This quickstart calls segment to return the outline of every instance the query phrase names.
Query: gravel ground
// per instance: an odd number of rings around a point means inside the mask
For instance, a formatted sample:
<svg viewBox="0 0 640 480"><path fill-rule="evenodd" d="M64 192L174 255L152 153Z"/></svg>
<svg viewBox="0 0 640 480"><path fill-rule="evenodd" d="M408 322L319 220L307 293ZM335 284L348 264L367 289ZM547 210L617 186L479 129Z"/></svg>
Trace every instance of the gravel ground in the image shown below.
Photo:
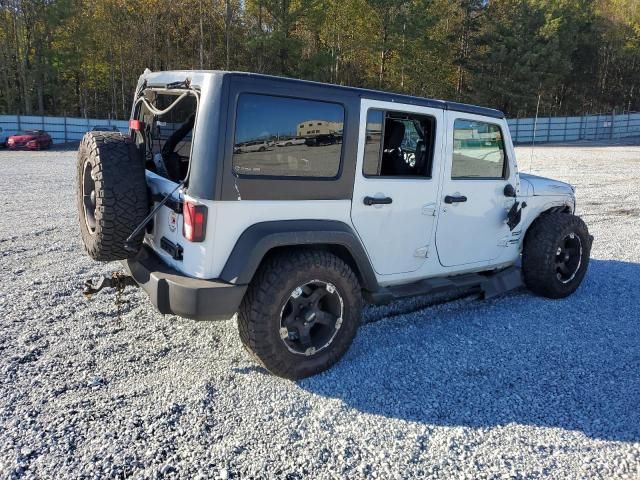
<svg viewBox="0 0 640 480"><path fill-rule="evenodd" d="M550 301L521 290L486 302L467 297L443 304L425 298L366 310L365 323L347 357L327 373L295 383L269 376L251 362L241 348L234 321L199 323L156 313L142 291L127 289L120 320L111 294L99 294L87 302L79 291L84 279L111 271L112 266L94 263L82 253L76 226L73 186L75 152L65 150L32 153L0 151L0 199L3 210L0 241L0 478L385 478L640 478L640 157L640 146L600 147L585 145L574 147L538 147L532 163L533 171L577 184L579 211L595 236L592 265L581 289L567 300ZM521 148L521 168L529 169L529 148Z"/></svg>

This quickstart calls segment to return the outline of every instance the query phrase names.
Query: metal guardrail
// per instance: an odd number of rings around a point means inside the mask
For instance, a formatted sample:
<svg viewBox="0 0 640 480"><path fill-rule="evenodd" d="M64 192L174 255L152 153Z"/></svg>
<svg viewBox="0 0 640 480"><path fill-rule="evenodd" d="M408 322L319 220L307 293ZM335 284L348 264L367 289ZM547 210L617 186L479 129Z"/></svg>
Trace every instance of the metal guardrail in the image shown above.
<svg viewBox="0 0 640 480"><path fill-rule="evenodd" d="M640 136L640 111L621 114L608 114L562 117L521 118L507 119L513 142L517 144L537 143L609 140ZM0 115L1 138L14 134L21 130L38 129L47 131L51 136L55 144L80 141L85 132L96 126L115 126L123 133L128 133L128 120L91 119L71 117L30 116L12 115Z"/></svg>
<svg viewBox="0 0 640 480"><path fill-rule="evenodd" d="M564 117L542 117L537 119L531 118L508 119L512 139L514 143L533 143L535 138L535 143L567 142L580 141L598 141L619 139L629 137L640 136L640 112L630 112L622 114L606 114Z"/></svg>
<svg viewBox="0 0 640 480"><path fill-rule="evenodd" d="M31 129L43 130L50 134L54 143L63 143L80 141L85 133L96 126L115 126L121 133L129 133L128 120L89 119L69 117L30 116L14 115L0 115L0 126L3 130L0 134L0 138L4 139L6 137L14 134L22 130L33 130Z"/></svg>

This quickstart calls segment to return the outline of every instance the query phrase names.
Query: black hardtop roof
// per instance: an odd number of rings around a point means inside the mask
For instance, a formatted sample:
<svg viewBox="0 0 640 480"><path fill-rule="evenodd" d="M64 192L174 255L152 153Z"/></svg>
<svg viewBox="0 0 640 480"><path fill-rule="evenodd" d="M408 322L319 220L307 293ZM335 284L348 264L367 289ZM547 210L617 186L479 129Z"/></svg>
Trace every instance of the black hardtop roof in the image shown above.
<svg viewBox="0 0 640 480"><path fill-rule="evenodd" d="M319 86L330 89L336 89L343 93L350 92L363 98L436 108L503 119L504 113L496 109L443 100L425 98L390 92L345 86L334 84L269 75L249 72L207 70L182 70L168 72L152 72L150 76L169 74L213 74L229 76L290 84L292 93L295 93L296 85L306 85Z"/></svg>
<svg viewBox="0 0 640 480"><path fill-rule="evenodd" d="M280 82L290 83L294 89L296 84L306 84L338 89L343 92L351 92L363 98L384 101L393 102L437 108L487 116L495 118L504 118L503 112L490 108L437 99L432 99L382 91L369 89L352 87L320 82L267 75L248 72L241 72L231 71L229 72L219 72L225 75L229 75L254 78Z"/></svg>

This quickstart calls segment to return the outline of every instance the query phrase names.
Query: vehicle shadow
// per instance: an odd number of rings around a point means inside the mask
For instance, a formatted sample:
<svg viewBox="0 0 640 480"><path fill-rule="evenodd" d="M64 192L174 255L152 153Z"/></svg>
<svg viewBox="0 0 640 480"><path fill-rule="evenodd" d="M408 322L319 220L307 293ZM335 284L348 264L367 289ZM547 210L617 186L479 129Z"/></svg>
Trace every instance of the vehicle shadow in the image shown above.
<svg viewBox="0 0 640 480"><path fill-rule="evenodd" d="M341 399L346 407L373 414L431 425L489 427L513 423L578 431L594 438L623 441L640 441L640 264L615 261L592 260L588 274L579 290L572 296L563 300L543 299L523 290L492 300L443 304L397 316L364 326L346 357L328 372L299 382L300 387L316 394Z"/></svg>

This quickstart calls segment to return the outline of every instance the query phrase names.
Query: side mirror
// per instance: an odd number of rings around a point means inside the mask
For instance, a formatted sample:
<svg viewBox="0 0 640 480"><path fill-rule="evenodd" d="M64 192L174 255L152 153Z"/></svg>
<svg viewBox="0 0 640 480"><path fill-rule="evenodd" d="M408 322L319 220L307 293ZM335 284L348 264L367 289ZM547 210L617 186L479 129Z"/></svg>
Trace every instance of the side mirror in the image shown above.
<svg viewBox="0 0 640 480"><path fill-rule="evenodd" d="M516 191L512 184L507 184L504 188L504 196L507 197L515 198L516 196Z"/></svg>

